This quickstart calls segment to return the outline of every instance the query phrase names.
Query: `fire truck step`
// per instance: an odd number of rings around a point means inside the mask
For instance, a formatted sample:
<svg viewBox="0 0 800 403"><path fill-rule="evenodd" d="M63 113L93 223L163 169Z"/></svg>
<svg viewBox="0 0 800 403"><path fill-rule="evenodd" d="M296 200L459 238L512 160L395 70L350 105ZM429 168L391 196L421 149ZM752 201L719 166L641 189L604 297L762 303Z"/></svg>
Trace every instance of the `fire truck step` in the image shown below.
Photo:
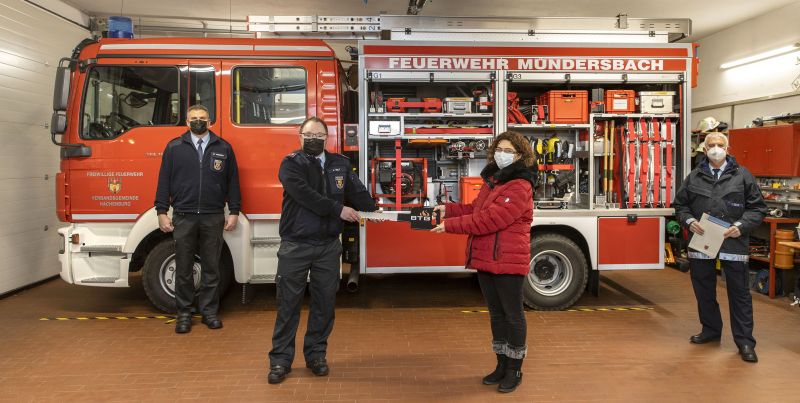
<svg viewBox="0 0 800 403"><path fill-rule="evenodd" d="M92 245L90 246L82 246L80 249L81 252L104 253L122 253L123 245Z"/></svg>
<svg viewBox="0 0 800 403"><path fill-rule="evenodd" d="M257 237L251 239L251 244L254 246L276 246L280 245L281 239L280 237Z"/></svg>
<svg viewBox="0 0 800 403"><path fill-rule="evenodd" d="M113 283L120 279L113 277L93 277L95 278L91 278L80 280L80 283Z"/></svg>
<svg viewBox="0 0 800 403"><path fill-rule="evenodd" d="M265 274L261 275L253 275L250 280L248 284L255 284L274 283L275 281L275 274Z"/></svg>

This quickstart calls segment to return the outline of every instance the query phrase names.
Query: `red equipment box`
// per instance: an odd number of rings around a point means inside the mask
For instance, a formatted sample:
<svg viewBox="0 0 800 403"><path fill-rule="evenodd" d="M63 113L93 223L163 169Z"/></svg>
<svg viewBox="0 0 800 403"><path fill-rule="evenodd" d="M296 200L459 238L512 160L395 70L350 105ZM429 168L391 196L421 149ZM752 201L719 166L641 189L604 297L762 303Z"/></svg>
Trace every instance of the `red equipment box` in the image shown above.
<svg viewBox="0 0 800 403"><path fill-rule="evenodd" d="M400 113L442 113L442 100L438 98L425 98L422 100L408 100L405 98L389 98L386 102L386 108L387 112Z"/></svg>
<svg viewBox="0 0 800 403"><path fill-rule="evenodd" d="M480 189L483 185L484 181L482 177L461 177L459 184L460 203L470 203L474 201L479 193Z"/></svg>
<svg viewBox="0 0 800 403"><path fill-rule="evenodd" d="M605 94L606 113L632 113L636 111L635 100L635 91L631 90L608 90Z"/></svg>
<svg viewBox="0 0 800 403"><path fill-rule="evenodd" d="M588 123L589 119L588 104L588 91L584 90L567 91L551 90L539 97L539 105L547 105L549 114L549 123L558 124L579 124Z"/></svg>

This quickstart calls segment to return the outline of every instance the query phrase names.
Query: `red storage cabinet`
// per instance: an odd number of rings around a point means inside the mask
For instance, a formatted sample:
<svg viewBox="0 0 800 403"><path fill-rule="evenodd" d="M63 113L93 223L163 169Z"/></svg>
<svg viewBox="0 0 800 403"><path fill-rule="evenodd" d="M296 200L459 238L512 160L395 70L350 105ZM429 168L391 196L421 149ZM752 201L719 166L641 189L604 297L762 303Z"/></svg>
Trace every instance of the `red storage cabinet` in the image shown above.
<svg viewBox="0 0 800 403"><path fill-rule="evenodd" d="M629 219L628 217L599 217L598 222L598 270L652 269L662 269L664 265L664 217L637 217Z"/></svg>
<svg viewBox="0 0 800 403"><path fill-rule="evenodd" d="M736 158L737 162L746 168L755 176L792 177L800 176L800 123L790 125L780 125L730 130L729 138L729 153Z"/></svg>

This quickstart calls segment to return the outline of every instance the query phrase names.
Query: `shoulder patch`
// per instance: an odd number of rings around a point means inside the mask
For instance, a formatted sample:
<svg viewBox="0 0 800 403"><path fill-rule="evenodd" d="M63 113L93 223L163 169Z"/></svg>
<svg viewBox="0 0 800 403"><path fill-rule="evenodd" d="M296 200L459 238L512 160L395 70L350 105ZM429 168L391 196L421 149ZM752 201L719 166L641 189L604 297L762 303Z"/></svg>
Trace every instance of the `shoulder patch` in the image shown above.
<svg viewBox="0 0 800 403"><path fill-rule="evenodd" d="M337 153L332 153L328 152L329 156L331 156L335 158L341 159L348 162L350 161L350 158L344 155Z"/></svg>
<svg viewBox="0 0 800 403"><path fill-rule="evenodd" d="M182 143L183 141L181 137L176 137L169 141L168 146L173 147L178 145Z"/></svg>
<svg viewBox="0 0 800 403"><path fill-rule="evenodd" d="M297 151L294 151L286 156L283 160L289 161L293 161L296 163L303 164L308 162L307 158L305 158L305 154L301 152Z"/></svg>

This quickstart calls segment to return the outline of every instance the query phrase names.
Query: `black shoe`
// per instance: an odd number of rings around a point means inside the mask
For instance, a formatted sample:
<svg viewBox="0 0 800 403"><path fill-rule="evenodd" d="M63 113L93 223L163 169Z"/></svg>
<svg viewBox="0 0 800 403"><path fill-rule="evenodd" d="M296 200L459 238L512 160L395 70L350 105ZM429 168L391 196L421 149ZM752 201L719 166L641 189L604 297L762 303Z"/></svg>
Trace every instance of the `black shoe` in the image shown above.
<svg viewBox="0 0 800 403"><path fill-rule="evenodd" d="M514 391L521 383L522 376L522 372L517 370L507 370L504 377L500 382L498 387L498 391L502 393L509 393Z"/></svg>
<svg viewBox="0 0 800 403"><path fill-rule="evenodd" d="M190 314L179 314L176 318L176 323L175 332L180 334L187 333L191 332L192 322L192 318Z"/></svg>
<svg viewBox="0 0 800 403"><path fill-rule="evenodd" d="M268 384L278 384L284 381L286 377L291 371L291 367L287 367L278 365L274 365L270 367L270 371L268 375Z"/></svg>
<svg viewBox="0 0 800 403"><path fill-rule="evenodd" d="M504 376L498 386L498 391L502 393L509 393L514 391L521 383L522 375L521 368L523 360L521 359L516 359L508 358Z"/></svg>
<svg viewBox="0 0 800 403"><path fill-rule="evenodd" d="M496 354L497 358L497 365L494 371L482 379L482 383L485 385L492 385L497 384L504 378L507 361L507 356L499 354Z"/></svg>
<svg viewBox="0 0 800 403"><path fill-rule="evenodd" d="M223 327L222 321L215 316L208 315L210 316L204 316L201 321L204 325L205 323L209 329L219 329Z"/></svg>
<svg viewBox="0 0 800 403"><path fill-rule="evenodd" d="M321 358L322 359L317 359L310 362L306 364L306 367L311 369L312 373L317 376L327 376L329 373L329 368L325 359Z"/></svg>
<svg viewBox="0 0 800 403"><path fill-rule="evenodd" d="M739 353L743 361L747 362L758 363L758 358L755 351L753 346L746 346L739 348Z"/></svg>
<svg viewBox="0 0 800 403"><path fill-rule="evenodd" d="M707 335L700 333L701 334L694 335L690 337L690 342L694 344L703 344L711 342L716 342L720 341L721 337L719 335L715 336Z"/></svg>

